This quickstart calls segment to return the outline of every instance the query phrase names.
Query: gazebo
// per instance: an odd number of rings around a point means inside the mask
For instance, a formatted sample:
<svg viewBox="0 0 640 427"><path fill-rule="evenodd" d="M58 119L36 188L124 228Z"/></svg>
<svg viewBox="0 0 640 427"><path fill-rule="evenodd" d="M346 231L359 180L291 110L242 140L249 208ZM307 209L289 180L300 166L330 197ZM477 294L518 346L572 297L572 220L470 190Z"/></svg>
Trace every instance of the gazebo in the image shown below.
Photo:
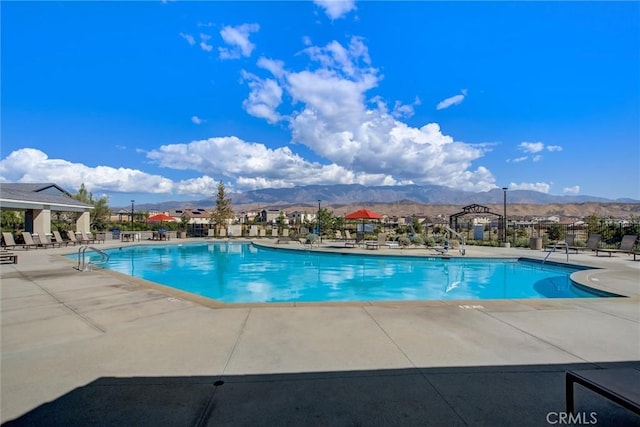
<svg viewBox="0 0 640 427"><path fill-rule="evenodd" d="M16 210L25 212L25 231L42 235L51 233L51 211L78 212L82 213L76 221L76 231L90 231L90 211L94 207L72 198L70 193L54 183L0 183L0 210Z"/></svg>

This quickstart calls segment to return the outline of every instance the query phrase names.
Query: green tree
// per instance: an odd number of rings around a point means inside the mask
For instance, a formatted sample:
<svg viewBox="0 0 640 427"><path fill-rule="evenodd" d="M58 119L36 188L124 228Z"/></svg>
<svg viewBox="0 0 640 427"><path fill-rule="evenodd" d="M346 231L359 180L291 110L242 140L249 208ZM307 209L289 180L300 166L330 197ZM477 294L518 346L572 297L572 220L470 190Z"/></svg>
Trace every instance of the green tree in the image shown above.
<svg viewBox="0 0 640 427"><path fill-rule="evenodd" d="M550 226L547 233L548 233L549 239L553 241L558 241L562 238L564 237L563 234L563 229L560 225L556 224L555 224L551 226Z"/></svg>
<svg viewBox="0 0 640 427"><path fill-rule="evenodd" d="M211 219L215 226L215 233L217 237L219 228L225 225L227 220L233 217L232 204L231 199L226 196L225 187L222 181L219 181L217 189L216 207L211 215Z"/></svg>
<svg viewBox="0 0 640 427"><path fill-rule="evenodd" d="M24 214L25 213L11 210L1 210L0 226L3 231L12 231L17 230L23 227L24 221Z"/></svg>
<svg viewBox="0 0 640 427"><path fill-rule="evenodd" d="M286 220L284 213L281 211L276 221L279 235L283 230L285 226L285 218Z"/></svg>
<svg viewBox="0 0 640 427"><path fill-rule="evenodd" d="M106 230L110 215L110 209L108 205L108 201L107 196L94 200L92 193L88 191L84 183L82 183L77 193L72 196L74 199L93 206L93 208L90 212L90 224L93 229Z"/></svg>
<svg viewBox="0 0 640 427"><path fill-rule="evenodd" d="M419 218L414 217L412 223L413 228L415 231L415 233L419 235L423 233L423 226L419 219Z"/></svg>

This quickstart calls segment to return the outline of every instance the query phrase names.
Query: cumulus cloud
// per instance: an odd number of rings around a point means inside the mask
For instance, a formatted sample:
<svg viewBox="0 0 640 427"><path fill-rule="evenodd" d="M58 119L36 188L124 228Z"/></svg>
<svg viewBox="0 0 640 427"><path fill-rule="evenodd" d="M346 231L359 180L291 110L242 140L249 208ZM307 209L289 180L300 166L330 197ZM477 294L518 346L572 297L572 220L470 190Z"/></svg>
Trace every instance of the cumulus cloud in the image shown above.
<svg viewBox="0 0 640 427"><path fill-rule="evenodd" d="M126 168L116 168L105 166L89 167L80 163L74 163L60 159L50 159L46 153L34 148L22 148L11 153L5 158L0 161L0 175L5 182L27 183L32 182L55 182L66 188L76 189L83 183L93 192L103 191L161 193L170 193L173 188L173 182L161 176L149 174L138 170Z"/></svg>
<svg viewBox="0 0 640 427"><path fill-rule="evenodd" d="M336 183L359 183L368 184L397 183L392 177L381 174L357 173L335 164L323 164L307 161L286 147L271 149L260 143L247 142L235 137L218 137L181 144L164 145L146 154L148 158L162 167L180 170L195 170L209 176L223 176L235 182L235 188L242 190L271 187L290 187L294 185L302 185Z"/></svg>
<svg viewBox="0 0 640 427"><path fill-rule="evenodd" d="M333 20L341 18L345 16L350 12L356 9L355 0L314 0L314 3L321 8L330 19Z"/></svg>
<svg viewBox="0 0 640 427"><path fill-rule="evenodd" d="M451 106L461 104L464 100L467 94L467 90L463 89L460 94L447 98L437 104L436 109L439 110L445 109L451 107Z"/></svg>
<svg viewBox="0 0 640 427"><path fill-rule="evenodd" d="M244 80L248 83L250 94L243 104L246 111L255 116L264 118L270 122L286 121L291 131L292 143L304 145L342 170L354 172L343 176L340 182L395 182L423 184L432 183L470 190L484 191L495 187L495 181L489 169L481 167L472 170L472 163L483 156L485 148L462 143L442 133L438 124L431 123L418 127L411 127L399 120L404 116L411 116L414 106L421 105L418 97L410 106L397 101L390 109L381 97L367 97L367 93L378 85L382 77L372 65L368 50L362 38L352 37L346 45L333 41L323 46L310 46L301 51L313 61L302 71L288 70L281 61L261 58L258 63L261 68L271 73L273 78L261 78L243 71ZM286 115L277 114L276 110L283 102L285 95L293 111Z"/></svg>
<svg viewBox="0 0 640 427"><path fill-rule="evenodd" d="M192 124L193 123L199 125L203 123L204 121L204 120L195 115L191 117Z"/></svg>
<svg viewBox="0 0 640 427"><path fill-rule="evenodd" d="M195 38L192 35L183 33L179 33L179 35L183 38L192 46L196 44Z"/></svg>
<svg viewBox="0 0 640 427"><path fill-rule="evenodd" d="M243 78L247 80L251 91L248 98L243 101L243 106L247 112L253 116L266 119L270 123L274 123L280 120L280 115L276 112L277 107L281 104L283 91L276 81L272 79L262 79L250 73L243 72Z"/></svg>
<svg viewBox="0 0 640 427"><path fill-rule="evenodd" d="M548 145L550 146L546 146L546 149L551 152L562 151L562 147L560 146L552 145Z"/></svg>
<svg viewBox="0 0 640 427"><path fill-rule="evenodd" d="M576 186L569 187L565 187L563 190L564 193L569 194L578 194L580 191L580 186L578 185L574 185Z"/></svg>
<svg viewBox="0 0 640 427"><path fill-rule="evenodd" d="M221 59L236 59L242 56L249 57L254 50L255 46L249 39L251 33L257 32L260 28L258 24L244 24L235 27L231 26L226 26L219 32L222 38L229 47L219 47L219 55Z"/></svg>
<svg viewBox="0 0 640 427"><path fill-rule="evenodd" d="M542 182L530 183L523 183L517 184L512 182L508 187L512 190L529 190L536 191L544 193L548 193L550 190L550 184Z"/></svg>
<svg viewBox="0 0 640 427"><path fill-rule="evenodd" d="M523 142L519 144L519 147L522 151L530 153L537 153L543 151L545 146L542 142Z"/></svg>
<svg viewBox="0 0 640 427"><path fill-rule="evenodd" d="M213 46L207 43L211 38L211 36L201 32L200 37L201 41L199 45L202 50L206 52L210 52L213 50Z"/></svg>

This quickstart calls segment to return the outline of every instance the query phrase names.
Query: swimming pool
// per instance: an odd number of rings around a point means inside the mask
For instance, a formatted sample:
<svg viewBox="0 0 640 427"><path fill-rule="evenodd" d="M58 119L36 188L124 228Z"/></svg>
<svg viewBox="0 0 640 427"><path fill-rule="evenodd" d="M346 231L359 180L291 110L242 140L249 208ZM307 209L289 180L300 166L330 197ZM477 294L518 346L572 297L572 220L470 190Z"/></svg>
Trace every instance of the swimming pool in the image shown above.
<svg viewBox="0 0 640 427"><path fill-rule="evenodd" d="M564 298L582 298L603 297L574 285L568 276L581 268L573 266L562 266L512 259L433 258L344 254L272 249L255 246L249 243L225 242L172 245L140 245L107 250L110 259L105 268L227 303L387 301L486 299Z"/></svg>

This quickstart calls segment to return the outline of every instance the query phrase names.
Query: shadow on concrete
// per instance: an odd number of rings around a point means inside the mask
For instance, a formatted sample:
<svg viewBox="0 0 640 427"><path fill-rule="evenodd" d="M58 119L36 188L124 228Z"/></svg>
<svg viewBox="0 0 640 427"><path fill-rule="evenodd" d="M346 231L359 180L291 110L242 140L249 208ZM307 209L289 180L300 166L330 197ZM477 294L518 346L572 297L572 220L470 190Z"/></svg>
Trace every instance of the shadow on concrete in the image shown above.
<svg viewBox="0 0 640 427"><path fill-rule="evenodd" d="M7 426L357 426L529 426L566 425L560 418L565 410L565 374L566 370L626 367L640 368L640 361L614 363L457 367L382 370L215 376L167 377L100 378L3 424ZM576 411L580 422L572 425L623 426L640 425L640 417L586 389L576 385Z"/></svg>

